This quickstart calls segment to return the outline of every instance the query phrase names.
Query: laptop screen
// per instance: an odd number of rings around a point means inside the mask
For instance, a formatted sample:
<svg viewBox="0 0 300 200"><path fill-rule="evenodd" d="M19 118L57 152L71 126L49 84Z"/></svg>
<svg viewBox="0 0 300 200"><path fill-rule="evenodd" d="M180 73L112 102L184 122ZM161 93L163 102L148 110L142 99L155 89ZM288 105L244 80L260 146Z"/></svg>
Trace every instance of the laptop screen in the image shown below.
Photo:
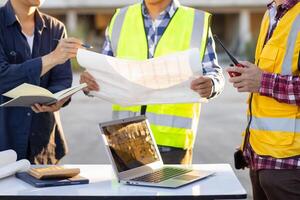
<svg viewBox="0 0 300 200"><path fill-rule="evenodd" d="M146 122L144 118L143 120L115 124L102 127L113 158L117 168L119 172L121 172L136 168L148 164L159 161L159 157L157 153Z"/></svg>

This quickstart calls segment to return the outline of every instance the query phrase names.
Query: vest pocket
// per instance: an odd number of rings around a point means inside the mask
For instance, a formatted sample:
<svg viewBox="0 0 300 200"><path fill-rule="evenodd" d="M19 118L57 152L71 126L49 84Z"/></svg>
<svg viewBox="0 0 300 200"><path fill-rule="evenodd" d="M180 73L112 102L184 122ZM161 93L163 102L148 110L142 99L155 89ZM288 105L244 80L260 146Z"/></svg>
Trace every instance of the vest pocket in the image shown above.
<svg viewBox="0 0 300 200"><path fill-rule="evenodd" d="M279 119L277 120L282 120L277 122L278 124L276 124L275 125L276 121L272 122L275 123L270 126L270 122L264 122L265 119L259 119L262 120L258 123L260 123L259 127L260 128L256 127L252 130L251 129L252 136L256 137L260 142L276 146L288 146L294 143L295 133L296 120L294 119ZM256 124L257 125L253 125L253 127L258 125Z"/></svg>
<svg viewBox="0 0 300 200"><path fill-rule="evenodd" d="M293 144L296 132L297 132L297 126L298 120L296 120L297 109L291 109L289 110L277 108L265 108L259 107L261 108L256 109L256 113L254 117L253 115L251 126L251 133L259 142L271 145L278 146L288 146Z"/></svg>
<svg viewBox="0 0 300 200"><path fill-rule="evenodd" d="M275 65L279 50L279 48L274 46L270 45L267 44L263 49L259 58L259 67L263 70L269 72L273 72L275 67Z"/></svg>

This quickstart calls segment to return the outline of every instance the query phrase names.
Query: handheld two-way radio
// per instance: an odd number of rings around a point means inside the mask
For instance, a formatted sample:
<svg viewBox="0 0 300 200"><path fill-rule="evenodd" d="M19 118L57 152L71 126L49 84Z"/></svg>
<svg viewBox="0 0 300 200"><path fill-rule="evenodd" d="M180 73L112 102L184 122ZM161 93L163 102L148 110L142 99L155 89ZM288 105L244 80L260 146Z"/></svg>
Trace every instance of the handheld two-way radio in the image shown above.
<svg viewBox="0 0 300 200"><path fill-rule="evenodd" d="M218 35L214 35L214 38L220 45L225 51L227 55L228 55L230 59L234 64L235 66L240 67L244 67L243 65L239 63L235 57L227 50L221 41L217 36ZM240 76L241 74L237 72L228 72L231 78L232 77Z"/></svg>

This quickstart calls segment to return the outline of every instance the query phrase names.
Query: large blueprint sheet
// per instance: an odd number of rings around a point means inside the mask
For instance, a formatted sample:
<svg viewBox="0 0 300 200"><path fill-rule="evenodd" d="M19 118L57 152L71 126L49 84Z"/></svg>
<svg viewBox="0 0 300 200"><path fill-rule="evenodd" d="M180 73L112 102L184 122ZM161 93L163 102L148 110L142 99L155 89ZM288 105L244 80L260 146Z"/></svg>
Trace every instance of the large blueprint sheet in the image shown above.
<svg viewBox="0 0 300 200"><path fill-rule="evenodd" d="M190 84L193 79L202 75L202 64L200 60L200 54L198 49L193 49L143 61L130 60L120 59L82 49L79 49L77 55L77 62L83 67L95 78L100 87L100 92L91 92L91 95L98 97L113 103L120 104L125 106L132 105L163 104L205 102L208 100L202 98L196 93L190 89Z"/></svg>

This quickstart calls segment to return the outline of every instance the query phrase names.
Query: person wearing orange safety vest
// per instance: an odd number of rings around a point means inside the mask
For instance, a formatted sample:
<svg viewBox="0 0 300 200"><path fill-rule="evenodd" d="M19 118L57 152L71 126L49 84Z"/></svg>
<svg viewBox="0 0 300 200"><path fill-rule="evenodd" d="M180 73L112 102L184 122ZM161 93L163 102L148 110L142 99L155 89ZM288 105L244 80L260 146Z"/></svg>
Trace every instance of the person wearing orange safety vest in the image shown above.
<svg viewBox="0 0 300 200"><path fill-rule="evenodd" d="M177 0L144 0L146 1L119 9L113 17L107 32L106 40L103 51L104 54L127 59L143 60L193 48L198 48L200 51L200 57L202 62L204 75L194 80L191 85L191 89L198 93L199 97L212 98L216 96L222 91L224 82L221 68L218 65L214 47L214 43L210 29L210 21L211 15L206 12L187 7L181 6ZM131 117L144 114L149 121L153 133L160 150L164 163L185 163L187 164L192 162L192 150L194 145L200 114L200 103L189 103L187 104L151 105L124 107L117 105L113 105L113 118L117 119ZM86 72L81 75L81 83L85 81L88 85L87 91L98 90L99 87L89 73Z"/></svg>
<svg viewBox="0 0 300 200"><path fill-rule="evenodd" d="M300 63L299 59L300 49L300 4L299 0L276 0L268 5L268 10L263 19L257 45L255 64L247 62L241 62L244 68L232 68L227 70L241 73L241 75L230 79L239 92L250 92L248 116L249 116L249 121L244 144L244 157L250 168L250 175L252 183L254 200L267 200L286 199L293 200L300 199L300 87Z"/></svg>

